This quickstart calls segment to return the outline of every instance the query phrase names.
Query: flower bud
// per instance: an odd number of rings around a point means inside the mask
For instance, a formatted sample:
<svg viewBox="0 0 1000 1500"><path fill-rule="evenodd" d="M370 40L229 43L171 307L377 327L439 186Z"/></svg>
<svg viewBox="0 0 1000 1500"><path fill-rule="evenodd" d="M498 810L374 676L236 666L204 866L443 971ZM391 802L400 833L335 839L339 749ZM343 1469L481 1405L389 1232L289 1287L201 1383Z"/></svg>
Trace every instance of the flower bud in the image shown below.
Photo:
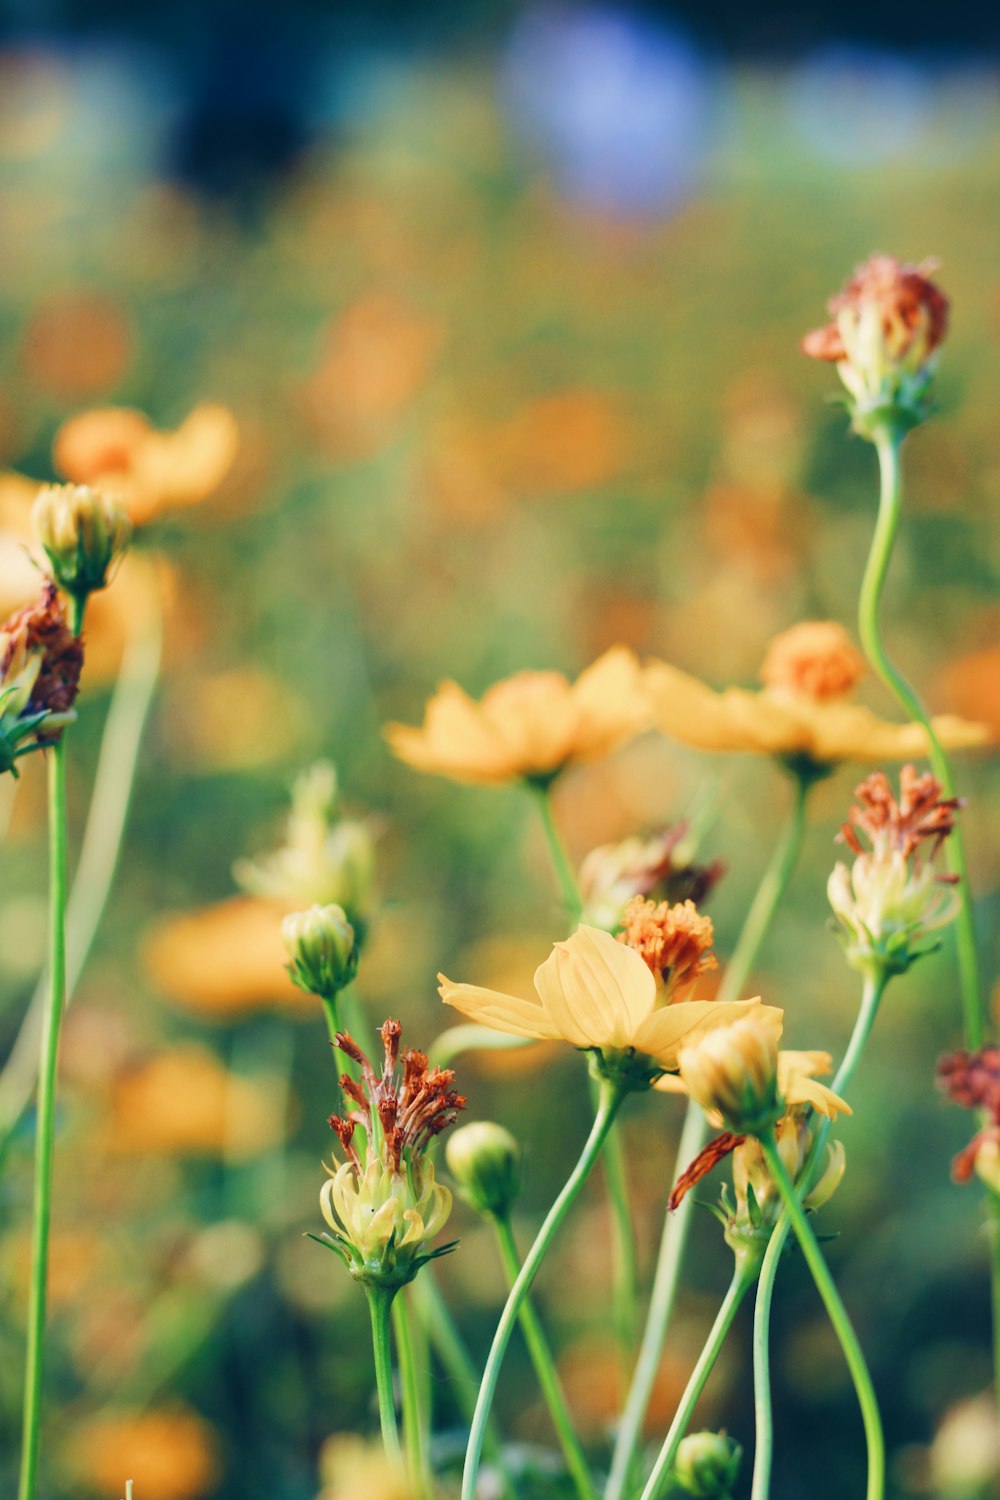
<svg viewBox="0 0 1000 1500"><path fill-rule="evenodd" d="M305 992L331 1000L352 982L357 972L358 954L354 931L340 905L323 906L315 906L305 911L290 914L282 922L282 936L289 959L288 971L294 983Z"/></svg>
<svg viewBox="0 0 1000 1500"><path fill-rule="evenodd" d="M702 1500L727 1500L737 1479L742 1455L741 1446L723 1433L704 1431L684 1437L679 1446L674 1467L675 1478L685 1492Z"/></svg>
<svg viewBox="0 0 1000 1500"><path fill-rule="evenodd" d="M519 1145L513 1135L503 1127L493 1122L475 1122L462 1127L450 1136L446 1149L447 1164L465 1198L477 1212L505 1219L521 1190L521 1154Z"/></svg>
<svg viewBox="0 0 1000 1500"><path fill-rule="evenodd" d="M115 500L87 485L47 485L40 492L35 503L33 517L37 536L48 558L55 582L70 595L80 598L107 585L112 569L125 553L132 537L132 524L125 509Z"/></svg>
<svg viewBox="0 0 1000 1500"><path fill-rule="evenodd" d="M778 1043L781 1028L768 1017L748 1018L708 1032L699 1042L680 1051L678 1059L680 1072L690 1094L705 1110L717 1114L728 1129L741 1134L759 1134L775 1123L784 1110L778 1095L777 1076Z"/></svg>

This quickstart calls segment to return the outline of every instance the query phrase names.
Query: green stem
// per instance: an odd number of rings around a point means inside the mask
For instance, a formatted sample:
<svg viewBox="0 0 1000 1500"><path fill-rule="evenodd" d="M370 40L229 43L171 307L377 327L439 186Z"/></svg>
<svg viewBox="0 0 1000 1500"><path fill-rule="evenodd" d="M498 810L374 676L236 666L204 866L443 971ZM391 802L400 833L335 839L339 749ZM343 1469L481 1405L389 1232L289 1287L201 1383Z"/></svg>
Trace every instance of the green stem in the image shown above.
<svg viewBox="0 0 1000 1500"><path fill-rule="evenodd" d="M860 591L858 613L861 642L872 666L907 714L926 730L931 766L947 797L957 795L950 760L938 738L918 694L888 656L881 636L880 605L899 524L902 493L901 453L902 435L890 429L882 431L876 441L881 480L878 517ZM972 1051L983 1045L984 1022L976 934L962 824L957 823L945 844L949 869L959 877L958 886L961 902L955 928L966 1045Z"/></svg>
<svg viewBox="0 0 1000 1500"><path fill-rule="evenodd" d="M623 1098L619 1086L605 1080L602 1084L600 1106L580 1158L546 1217L509 1295L496 1330L481 1383L468 1443L462 1486L462 1500L475 1500L486 1424L488 1420L502 1363L522 1305L554 1237L582 1188L599 1156L608 1132Z"/></svg>
<svg viewBox="0 0 1000 1500"><path fill-rule="evenodd" d="M693 1415L698 1400L714 1366L736 1314L756 1274L756 1261L738 1259L734 1275L707 1340L679 1404L672 1423L640 1500L657 1500L668 1482L678 1449Z"/></svg>
<svg viewBox="0 0 1000 1500"><path fill-rule="evenodd" d="M34 1500L37 1483L46 1314L46 1299L56 1121L55 1117L59 1042L66 987L65 921L67 892L67 830L65 741L63 737L48 751L50 870L49 1004L43 1022L39 1070L38 1115L35 1163L33 1240L29 1295L22 1448L19 1500Z"/></svg>
<svg viewBox="0 0 1000 1500"><path fill-rule="evenodd" d="M112 887L125 830L144 730L154 695L162 651L162 619L156 610L128 643L108 712L87 820L66 916L66 1002L68 1006L88 958ZM0 1158L5 1153L18 1123L33 1095L37 1081L40 1039L48 998L48 983L45 975L37 986L0 1077Z"/></svg>
<svg viewBox="0 0 1000 1500"><path fill-rule="evenodd" d="M858 1340L812 1229L779 1153L772 1129L759 1138L768 1165L768 1169L778 1188L804 1256L843 1350L854 1383L862 1413L868 1451L868 1473L865 1500L883 1500L885 1489L885 1453L880 1414L870 1375Z"/></svg>
<svg viewBox="0 0 1000 1500"><path fill-rule="evenodd" d="M637 1256L625 1165L625 1155L616 1125L609 1134L603 1164L612 1228L612 1291L615 1313L614 1325L623 1382L628 1380L632 1368L638 1304ZM571 930L579 924L584 904L572 864L558 831L553 812L550 786L528 783L535 796L550 853L552 864L564 901Z"/></svg>
<svg viewBox="0 0 1000 1500"><path fill-rule="evenodd" d="M789 1217L784 1213L774 1228L764 1257L758 1282L754 1314L753 1355L756 1444L751 1500L768 1500L773 1451L773 1421L770 1374L769 1337L774 1285L782 1253L791 1225ZM883 972L866 979L858 1014L846 1052L832 1083L833 1091L842 1094L849 1088L872 1029L889 976ZM797 1187L800 1200L807 1196L814 1182L830 1130L830 1119L821 1119L818 1124L812 1146Z"/></svg>
<svg viewBox="0 0 1000 1500"><path fill-rule="evenodd" d="M338 1012L337 997L320 996L330 1042L334 1050L333 1054L334 1064L339 1071L341 1060L346 1061L342 1054L336 1049L337 1037L342 1029Z"/></svg>
<svg viewBox="0 0 1000 1500"><path fill-rule="evenodd" d="M617 1434L605 1500L624 1500L629 1491L637 1450L660 1363L676 1295L694 1204L693 1196L688 1194L676 1210L665 1218L647 1319L631 1385ZM762 878L739 935L717 998L729 1001L739 997L771 923L789 885L802 845L811 780L796 776L794 803L782 836ZM706 1122L701 1108L692 1101L687 1110L678 1150L678 1163L683 1167L696 1155L706 1139Z"/></svg>
<svg viewBox="0 0 1000 1500"><path fill-rule="evenodd" d="M530 1300L526 1298L521 1307L519 1317L520 1326L570 1474L580 1500L597 1500L585 1454L577 1435L555 1364L538 1316ZM500 1254L509 1287L512 1289L522 1268L522 1264L509 1217L497 1217L494 1221Z"/></svg>
<svg viewBox="0 0 1000 1500"><path fill-rule="evenodd" d="M382 1438L387 1457L400 1461L402 1456L396 1422L390 1338L391 1307L394 1294L383 1289L370 1286L366 1288L371 1318L373 1349Z"/></svg>
<svg viewBox="0 0 1000 1500"><path fill-rule="evenodd" d="M402 1404L404 1440L411 1482L420 1500L434 1500L433 1481L429 1465L428 1448L428 1434L425 1422L425 1405L422 1379L417 1360L405 1291L395 1298L392 1307L392 1321L399 1363Z"/></svg>
<svg viewBox="0 0 1000 1500"><path fill-rule="evenodd" d="M451 1380L456 1403L466 1423L471 1425L475 1409L475 1394L478 1388L479 1376L430 1267L426 1265L411 1285L411 1298L414 1310L425 1326L432 1347ZM504 1467L501 1449L491 1422L485 1435L484 1452L494 1470L506 1500L517 1500L512 1480Z"/></svg>

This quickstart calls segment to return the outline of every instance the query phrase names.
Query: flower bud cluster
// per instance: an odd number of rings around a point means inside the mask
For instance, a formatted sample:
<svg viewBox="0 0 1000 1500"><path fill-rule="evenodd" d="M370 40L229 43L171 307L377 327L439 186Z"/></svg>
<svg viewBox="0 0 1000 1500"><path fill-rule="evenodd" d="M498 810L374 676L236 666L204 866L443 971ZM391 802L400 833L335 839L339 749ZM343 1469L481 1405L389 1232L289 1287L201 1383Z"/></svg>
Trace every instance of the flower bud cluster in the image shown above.
<svg viewBox="0 0 1000 1500"><path fill-rule="evenodd" d="M909 765L902 767L898 801L883 771L875 772L856 788L857 801L838 837L857 856L851 869L839 861L829 879L827 892L850 965L864 972L901 973L932 948L918 946L932 933L952 922L960 902L951 877L938 874L934 866L935 855L953 827L959 803L955 798L941 799L941 784L929 773L920 775ZM865 835L871 847L864 847L858 833Z"/></svg>
<svg viewBox="0 0 1000 1500"><path fill-rule="evenodd" d="M338 1033L337 1046L359 1068L359 1081L345 1073L339 1082L347 1108L345 1114L329 1117L346 1159L336 1166L320 1194L321 1211L332 1233L323 1240L339 1253L353 1277L367 1286L393 1293L413 1279L422 1265L454 1248L453 1244L431 1251L427 1247L449 1218L452 1200L448 1188L436 1182L433 1164L425 1158L428 1143L456 1120L467 1101L453 1089L454 1072L429 1065L425 1054L410 1048L400 1050L401 1024L389 1018L380 1029L384 1058L378 1074L363 1051L347 1033Z"/></svg>

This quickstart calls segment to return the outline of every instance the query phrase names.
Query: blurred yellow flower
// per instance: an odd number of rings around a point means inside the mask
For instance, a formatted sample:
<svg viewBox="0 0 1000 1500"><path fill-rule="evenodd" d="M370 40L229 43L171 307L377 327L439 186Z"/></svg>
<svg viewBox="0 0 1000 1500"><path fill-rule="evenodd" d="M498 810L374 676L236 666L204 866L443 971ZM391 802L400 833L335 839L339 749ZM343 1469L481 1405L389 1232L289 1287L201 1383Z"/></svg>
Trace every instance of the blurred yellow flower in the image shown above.
<svg viewBox="0 0 1000 1500"><path fill-rule="evenodd" d="M104 490L123 501L135 525L146 524L165 510L190 507L205 500L217 490L233 465L238 448L238 430L234 416L222 404L204 403L195 408L178 428L171 432L156 431L142 413L120 407L88 411L66 421L57 433L53 450L56 469L71 481Z"/></svg>
<svg viewBox="0 0 1000 1500"><path fill-rule="evenodd" d="M492 686L477 703L452 681L444 682L428 704L421 729L390 723L385 734L396 756L418 769L460 781L497 784L517 779L548 780L571 763L599 758L648 727L649 709L640 688L641 673L633 652L621 646L612 648L586 669L572 685L562 673L551 671L523 671Z"/></svg>
<svg viewBox="0 0 1000 1500"><path fill-rule="evenodd" d="M713 1030L750 1015L780 1019L781 1012L754 999L739 1002L681 1001L663 1006L655 977L640 954L599 929L581 926L572 937L555 945L549 958L536 970L534 981L539 1003L473 985L456 984L439 974L441 999L475 1021L503 1032L542 1040L561 1039L580 1049L596 1049L605 1054L638 1053L652 1064L651 1076L677 1068L679 1052Z"/></svg>
<svg viewBox="0 0 1000 1500"><path fill-rule="evenodd" d="M387 1456L381 1442L371 1443L353 1435L339 1434L323 1444L320 1457L320 1470L323 1488L318 1500L413 1500L414 1495L403 1465Z"/></svg>
<svg viewBox="0 0 1000 1500"><path fill-rule="evenodd" d="M111 1084L106 1148L119 1155L216 1155L245 1160L266 1151L283 1137L285 1126L282 1093L268 1080L243 1078L229 1073L211 1052L196 1045L186 1044L173 1048L126 1072Z"/></svg>
<svg viewBox="0 0 1000 1500"><path fill-rule="evenodd" d="M672 665L654 660L646 669L644 680L656 728L681 743L703 750L766 753L821 769L849 759L870 762L922 757L929 751L926 735L921 725L891 723L847 698L860 673L861 663L842 628L830 622L805 622L773 640L762 671L765 687L760 691L731 688L718 692ZM937 735L946 748L957 749L986 744L990 737L987 726L946 715L932 720Z"/></svg>
<svg viewBox="0 0 1000 1500"><path fill-rule="evenodd" d="M78 1486L103 1497L121 1495L126 1477L134 1480L136 1500L145 1495L154 1500L196 1500L213 1492L219 1476L218 1448L212 1428L188 1408L179 1407L141 1412L102 1413L77 1425L69 1442L68 1457L74 1489Z"/></svg>

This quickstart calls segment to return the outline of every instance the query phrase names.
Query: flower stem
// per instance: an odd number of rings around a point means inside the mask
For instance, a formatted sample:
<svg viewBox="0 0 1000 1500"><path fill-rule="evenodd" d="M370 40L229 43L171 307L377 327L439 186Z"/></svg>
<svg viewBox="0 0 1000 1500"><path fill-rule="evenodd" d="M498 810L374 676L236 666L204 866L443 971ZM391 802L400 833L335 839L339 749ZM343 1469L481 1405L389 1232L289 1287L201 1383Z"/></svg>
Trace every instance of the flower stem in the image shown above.
<svg viewBox="0 0 1000 1500"><path fill-rule="evenodd" d="M690 1195L665 1219L647 1319L631 1385L617 1434L605 1500L623 1500L628 1495L638 1444L662 1355L676 1294L694 1203ZM783 833L752 902L725 973L718 996L720 1000L736 1000L742 990L774 916L787 889L801 850L811 780L796 776L794 803ZM692 1101L687 1110L678 1149L678 1163L685 1166L704 1144L707 1126L701 1109Z"/></svg>
<svg viewBox="0 0 1000 1500"><path fill-rule="evenodd" d="M773 1419L770 1382L769 1337L773 1291L781 1255L792 1223L786 1212L775 1225L764 1257L758 1282L754 1313L753 1358L756 1443L751 1500L767 1500L770 1484L773 1449ZM871 1032L889 976L884 972L866 978L858 1014L847 1049L832 1084L833 1091L842 1095L849 1087ZM818 1124L808 1159L800 1176L797 1190L801 1202L812 1187L830 1129L830 1120L822 1119Z"/></svg>
<svg viewBox="0 0 1000 1500"><path fill-rule="evenodd" d="M579 923L583 908L583 901L572 863L555 821L550 786L528 781L528 786L534 797L550 854L552 864L566 913L568 926L572 930Z"/></svg>
<svg viewBox="0 0 1000 1500"><path fill-rule="evenodd" d="M19 1500L34 1500L37 1485L46 1313L46 1299L56 1121L55 1116L59 1041L66 982L65 918L67 893L67 830L65 742L63 737L49 750L48 774L50 866L49 905L49 1002L43 1021L40 1051L32 1255L30 1279Z"/></svg>
<svg viewBox="0 0 1000 1500"><path fill-rule="evenodd" d="M880 498L877 522L861 586L858 609L859 631L864 650L875 670L908 715L926 730L931 766L947 797L955 797L955 784L950 761L933 728L918 694L890 659L883 644L880 623L881 600L899 524L902 493L901 447L903 438L897 431L883 429L875 443L880 469ZM959 877L958 888L961 902L955 928L966 1045L971 1051L983 1045L984 1022L974 916L965 849L963 828L957 823L945 844L949 869Z"/></svg>
<svg viewBox="0 0 1000 1500"><path fill-rule="evenodd" d="M885 1489L885 1450L880 1416L877 1401L862 1350L812 1229L783 1163L772 1130L759 1138L771 1175L777 1185L804 1256L843 1350L857 1393L864 1425L868 1450L868 1472L865 1500L883 1500Z"/></svg>
<svg viewBox="0 0 1000 1500"><path fill-rule="evenodd" d="M394 1299L392 1306L392 1321L399 1363L402 1405L404 1440L411 1482L420 1500L434 1500L433 1478L429 1467L427 1417L423 1386L417 1360L405 1290Z"/></svg>
<svg viewBox="0 0 1000 1500"><path fill-rule="evenodd" d="M476 1500L477 1484L486 1424L488 1420L502 1363L522 1305L554 1237L582 1188L599 1156L609 1130L624 1096L616 1084L605 1081L602 1085L600 1105L589 1135L577 1164L549 1211L518 1275L501 1315L486 1364L469 1437L462 1486L462 1500Z"/></svg>
<svg viewBox="0 0 1000 1500"><path fill-rule="evenodd" d="M390 1338L391 1309L393 1294L381 1288L369 1286L367 1290L371 1320L375 1369L382 1439L387 1456L394 1460L402 1459L396 1420Z"/></svg>
<svg viewBox="0 0 1000 1500"><path fill-rule="evenodd" d="M538 1316L530 1300L526 1298L520 1308L519 1321L537 1378L548 1408L571 1477L580 1500L597 1500L585 1454L577 1435L555 1364ZM509 1216L494 1218L499 1250L509 1287L513 1288L522 1266Z"/></svg>
<svg viewBox="0 0 1000 1500"><path fill-rule="evenodd" d="M738 1260L734 1275L704 1347L690 1378L652 1472L642 1493L641 1500L656 1500L664 1491L679 1447L692 1417L698 1400L718 1357L732 1323L745 1295L755 1278L757 1265L756 1260Z"/></svg>

